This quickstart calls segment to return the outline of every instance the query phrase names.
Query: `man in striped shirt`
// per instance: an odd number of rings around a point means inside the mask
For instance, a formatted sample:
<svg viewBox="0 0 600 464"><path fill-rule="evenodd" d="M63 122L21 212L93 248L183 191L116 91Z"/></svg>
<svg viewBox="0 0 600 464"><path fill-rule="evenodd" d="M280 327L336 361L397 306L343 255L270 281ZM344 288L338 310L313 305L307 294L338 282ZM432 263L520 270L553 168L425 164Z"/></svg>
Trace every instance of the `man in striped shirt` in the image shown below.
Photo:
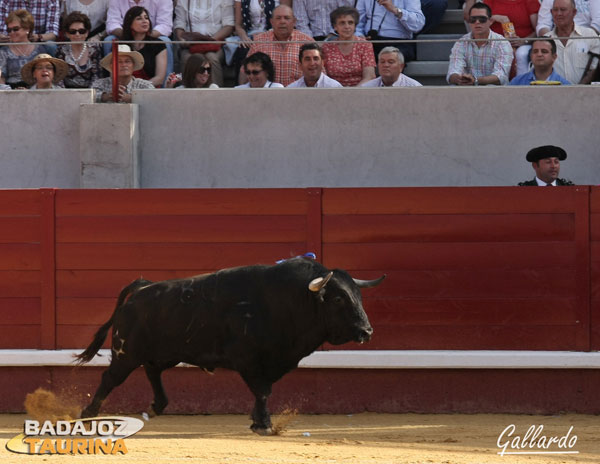
<svg viewBox="0 0 600 464"><path fill-rule="evenodd" d="M490 30L492 13L489 6L478 1L469 9L469 21L472 32L462 37L462 39L480 39L475 41L463 40L456 42L451 51L447 80L450 84L463 86L468 85L507 85L513 57L513 50L511 44L500 35Z"/></svg>
<svg viewBox="0 0 600 464"><path fill-rule="evenodd" d="M275 82L280 83L286 86L299 79L302 75L299 65L298 57L300 48L303 43L315 41L313 38L305 34L294 29L296 22L292 9L285 5L281 5L274 9L271 19L272 29L268 31L255 35L254 39L249 51L248 56L249 56L259 51L268 54L275 66ZM245 77L240 73L241 84ZM285 43L272 43L275 42L287 42Z"/></svg>

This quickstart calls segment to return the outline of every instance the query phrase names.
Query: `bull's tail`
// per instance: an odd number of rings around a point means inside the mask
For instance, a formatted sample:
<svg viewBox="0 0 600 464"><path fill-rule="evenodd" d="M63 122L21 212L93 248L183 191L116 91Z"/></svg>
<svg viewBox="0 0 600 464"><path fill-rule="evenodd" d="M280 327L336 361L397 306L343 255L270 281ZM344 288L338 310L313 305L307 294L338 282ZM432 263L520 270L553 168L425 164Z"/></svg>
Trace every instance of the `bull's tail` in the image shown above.
<svg viewBox="0 0 600 464"><path fill-rule="evenodd" d="M115 309L109 320L99 328L87 349L75 357L78 364L83 364L89 362L99 351L107 337L109 330L113 323L114 318L117 311L123 304L132 292L144 286L151 284L153 282L140 278L131 283L122 290L118 298Z"/></svg>

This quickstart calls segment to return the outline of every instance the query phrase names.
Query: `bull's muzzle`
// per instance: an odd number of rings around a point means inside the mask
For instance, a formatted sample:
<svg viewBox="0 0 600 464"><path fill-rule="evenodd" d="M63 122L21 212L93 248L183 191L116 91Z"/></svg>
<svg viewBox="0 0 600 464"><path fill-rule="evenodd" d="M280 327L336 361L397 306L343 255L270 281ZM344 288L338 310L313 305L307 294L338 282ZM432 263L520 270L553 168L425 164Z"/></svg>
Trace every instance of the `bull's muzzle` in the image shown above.
<svg viewBox="0 0 600 464"><path fill-rule="evenodd" d="M358 342L362 344L362 343L367 342L370 340L373 333L373 330L371 326L364 328L360 329L358 336Z"/></svg>

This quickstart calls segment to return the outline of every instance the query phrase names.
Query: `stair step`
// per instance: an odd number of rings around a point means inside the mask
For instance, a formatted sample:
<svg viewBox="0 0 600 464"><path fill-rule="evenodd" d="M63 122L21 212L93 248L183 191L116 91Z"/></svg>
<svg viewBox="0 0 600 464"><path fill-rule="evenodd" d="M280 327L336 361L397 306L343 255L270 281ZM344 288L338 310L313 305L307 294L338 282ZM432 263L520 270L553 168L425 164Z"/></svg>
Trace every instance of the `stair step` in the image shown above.
<svg viewBox="0 0 600 464"><path fill-rule="evenodd" d="M437 77L441 76L445 77L448 71L449 61L414 61L407 63L403 73L418 80L419 77Z"/></svg>
<svg viewBox="0 0 600 464"><path fill-rule="evenodd" d="M441 21L441 22L446 24L451 23L457 23L464 24L464 18L462 9L447 9Z"/></svg>
<svg viewBox="0 0 600 464"><path fill-rule="evenodd" d="M417 37L421 40L434 41L430 43L424 42L417 42L417 60L422 61L447 61L450 55L450 52L456 40L460 39L463 36L460 34L427 34Z"/></svg>

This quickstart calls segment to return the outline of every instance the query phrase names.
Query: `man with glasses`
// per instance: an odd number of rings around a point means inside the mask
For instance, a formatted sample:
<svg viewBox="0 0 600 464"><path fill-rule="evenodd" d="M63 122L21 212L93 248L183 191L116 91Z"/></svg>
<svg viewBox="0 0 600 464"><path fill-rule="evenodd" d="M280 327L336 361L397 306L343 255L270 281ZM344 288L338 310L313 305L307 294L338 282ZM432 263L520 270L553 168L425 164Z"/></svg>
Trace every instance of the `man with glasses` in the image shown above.
<svg viewBox="0 0 600 464"><path fill-rule="evenodd" d="M447 80L450 84L463 86L492 85L503 85L507 84L513 57L513 50L511 44L501 35L490 30L492 13L489 6L478 1L469 9L469 22L471 26L471 32L462 37L460 41L456 42L451 51Z"/></svg>
<svg viewBox="0 0 600 464"><path fill-rule="evenodd" d="M248 83L236 86L235 88L283 88L284 86L279 83L273 82L275 75L275 71L273 63L268 55L262 52L257 52L252 55L246 57L242 65L244 72L248 79Z"/></svg>

